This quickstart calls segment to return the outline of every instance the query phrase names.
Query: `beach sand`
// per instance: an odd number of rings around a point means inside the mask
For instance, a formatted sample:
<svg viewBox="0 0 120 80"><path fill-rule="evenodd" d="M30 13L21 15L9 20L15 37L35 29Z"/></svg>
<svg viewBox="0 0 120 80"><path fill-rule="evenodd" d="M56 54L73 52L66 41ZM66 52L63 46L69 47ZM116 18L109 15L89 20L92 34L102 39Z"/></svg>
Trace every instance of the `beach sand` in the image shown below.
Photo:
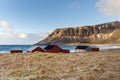
<svg viewBox="0 0 120 80"><path fill-rule="evenodd" d="M118 43L114 44L116 43L108 44L110 43L106 44L98 44L86 43L71 43L67 44L63 44L66 45L71 45L75 46L79 45L83 45L96 46L120 46L120 44Z"/></svg>

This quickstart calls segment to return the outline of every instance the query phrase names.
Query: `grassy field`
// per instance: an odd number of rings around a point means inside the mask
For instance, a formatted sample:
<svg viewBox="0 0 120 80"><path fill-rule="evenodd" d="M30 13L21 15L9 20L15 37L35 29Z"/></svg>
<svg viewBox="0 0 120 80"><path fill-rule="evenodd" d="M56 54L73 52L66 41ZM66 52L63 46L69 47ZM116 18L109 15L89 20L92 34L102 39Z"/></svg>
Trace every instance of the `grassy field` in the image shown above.
<svg viewBox="0 0 120 80"><path fill-rule="evenodd" d="M39 52L28 54L0 54L0 80L120 80L120 50L109 50L107 51L93 52L68 54L61 54L63 53L58 54L52 53L54 54L46 53L37 53Z"/></svg>

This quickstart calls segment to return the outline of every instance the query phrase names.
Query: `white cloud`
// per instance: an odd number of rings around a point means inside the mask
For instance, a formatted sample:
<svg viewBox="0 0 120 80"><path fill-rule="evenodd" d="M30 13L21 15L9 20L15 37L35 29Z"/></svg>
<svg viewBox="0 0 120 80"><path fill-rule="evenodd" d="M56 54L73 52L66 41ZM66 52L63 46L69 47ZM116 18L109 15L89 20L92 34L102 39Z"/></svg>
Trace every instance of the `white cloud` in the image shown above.
<svg viewBox="0 0 120 80"><path fill-rule="evenodd" d="M19 37L23 39L27 38L27 34L25 33L21 33L20 32Z"/></svg>
<svg viewBox="0 0 120 80"><path fill-rule="evenodd" d="M0 31L0 44L32 44L36 43L41 40L48 36L50 34L48 32L34 33L29 33L21 32L17 32L13 31L15 32L11 32L7 31L9 32L5 31Z"/></svg>
<svg viewBox="0 0 120 80"><path fill-rule="evenodd" d="M35 33L31 33L21 32L17 32L13 30L12 25L11 25L5 21L0 21L0 27L2 27L6 30L2 31L0 31L0 44L32 44L36 43L41 40L48 36L50 32L43 32L37 33L39 32Z"/></svg>
<svg viewBox="0 0 120 80"><path fill-rule="evenodd" d="M6 28L11 29L12 27L12 25L5 21L0 21L0 26Z"/></svg>
<svg viewBox="0 0 120 80"><path fill-rule="evenodd" d="M100 0L100 1L96 3L98 4L96 4L100 11L105 14L110 16L119 15L120 15L120 0Z"/></svg>
<svg viewBox="0 0 120 80"><path fill-rule="evenodd" d="M12 25L5 21L0 21L0 27L4 28L5 30L4 31L0 31L0 44L32 44L36 43L41 40L48 36L50 33L51 32L43 32L37 33L39 32L35 33L31 33L21 32L17 32L13 30Z"/></svg>

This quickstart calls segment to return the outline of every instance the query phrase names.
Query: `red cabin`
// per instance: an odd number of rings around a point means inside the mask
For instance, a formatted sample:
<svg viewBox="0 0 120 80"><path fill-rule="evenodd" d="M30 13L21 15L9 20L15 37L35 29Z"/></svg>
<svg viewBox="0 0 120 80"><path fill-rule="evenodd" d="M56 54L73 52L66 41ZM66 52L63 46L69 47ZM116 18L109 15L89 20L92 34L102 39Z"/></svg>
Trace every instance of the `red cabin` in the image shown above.
<svg viewBox="0 0 120 80"><path fill-rule="evenodd" d="M95 47L89 47L85 50L90 51L99 51L99 48Z"/></svg>
<svg viewBox="0 0 120 80"><path fill-rule="evenodd" d="M46 52L57 53L61 53L59 52L65 53L69 53L69 50L65 50L56 45L49 45L44 48L46 51Z"/></svg>
<svg viewBox="0 0 120 80"><path fill-rule="evenodd" d="M99 48L91 48L91 51L99 51Z"/></svg>
<svg viewBox="0 0 120 80"><path fill-rule="evenodd" d="M29 49L28 48L28 52L44 52L46 51L38 46L34 46L32 47Z"/></svg>
<svg viewBox="0 0 120 80"><path fill-rule="evenodd" d="M68 50L63 49L62 52L65 53L70 53L70 51Z"/></svg>
<svg viewBox="0 0 120 80"><path fill-rule="evenodd" d="M77 46L75 49L76 52L80 52L93 51L99 51L99 48L94 46L86 46L82 45L84 46Z"/></svg>
<svg viewBox="0 0 120 80"><path fill-rule="evenodd" d="M16 53L23 53L23 50L10 50L10 53L13 53L11 54Z"/></svg>

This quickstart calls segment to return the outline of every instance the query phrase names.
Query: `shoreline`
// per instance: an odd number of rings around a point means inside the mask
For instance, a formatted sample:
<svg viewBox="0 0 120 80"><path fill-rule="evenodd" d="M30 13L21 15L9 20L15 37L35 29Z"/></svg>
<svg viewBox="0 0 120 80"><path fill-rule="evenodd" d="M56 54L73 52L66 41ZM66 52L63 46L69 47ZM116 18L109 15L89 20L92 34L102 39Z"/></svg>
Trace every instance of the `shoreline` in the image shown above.
<svg viewBox="0 0 120 80"><path fill-rule="evenodd" d="M94 46L120 46L120 44L98 44L86 43L71 43L69 44L64 44L62 45L74 46L82 45L86 45L91 46L89 45Z"/></svg>
<svg viewBox="0 0 120 80"><path fill-rule="evenodd" d="M79 45L92 46L98 47L100 50L104 50L115 49L120 49L120 44L86 44L83 43ZM27 50L28 49L30 49L28 48L32 46L27 47L23 46L10 46L12 47L6 46L7 47L3 46L6 48L1 48L0 53L0 54L5 53L10 53L10 51L13 47L14 50L14 47L18 47L18 49L22 49L25 53ZM74 45L76 44L68 44L64 45L58 45L62 48L65 49L69 49L71 53L72 52L75 51L75 47L79 46L77 45L79 44ZM38 45L38 46L42 46L43 47L42 45ZM34 46L34 45L33 44L33 46ZM6 51L6 49L7 49L7 50Z"/></svg>

